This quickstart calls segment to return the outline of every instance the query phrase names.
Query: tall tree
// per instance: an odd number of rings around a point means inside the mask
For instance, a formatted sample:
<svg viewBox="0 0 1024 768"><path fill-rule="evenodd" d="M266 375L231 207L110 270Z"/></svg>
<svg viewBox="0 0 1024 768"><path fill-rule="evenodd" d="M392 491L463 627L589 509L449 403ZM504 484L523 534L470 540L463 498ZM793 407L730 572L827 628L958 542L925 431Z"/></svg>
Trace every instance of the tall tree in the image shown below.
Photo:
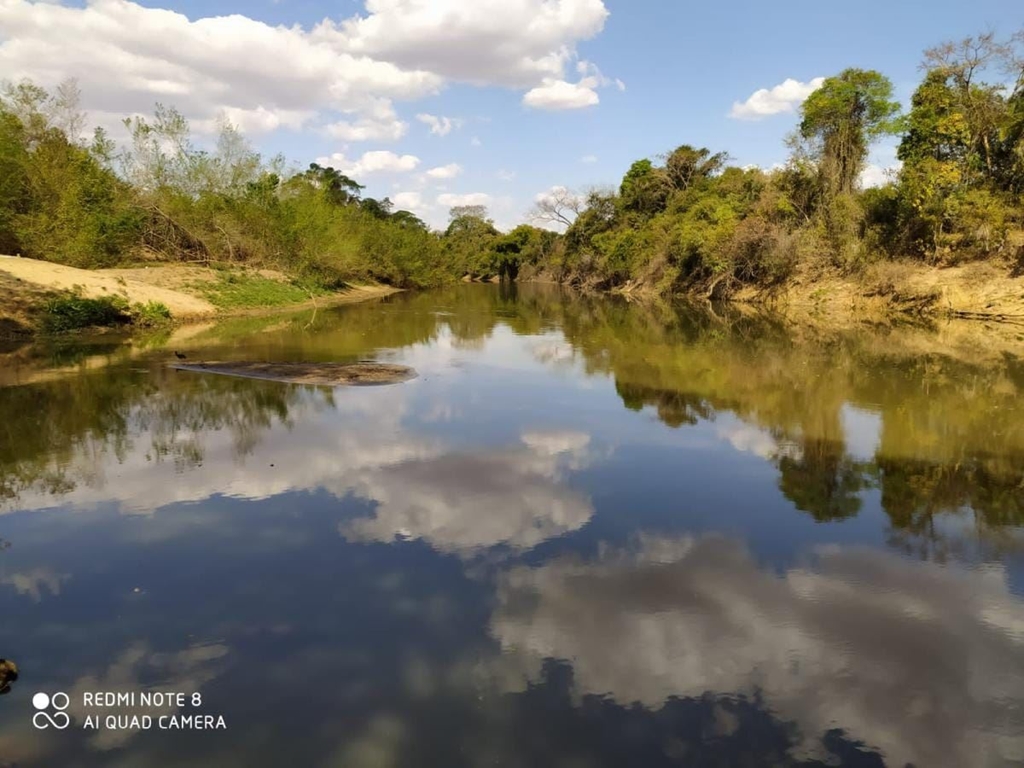
<svg viewBox="0 0 1024 768"><path fill-rule="evenodd" d="M863 168L870 144L883 135L895 133L898 129L897 117L900 107L892 98L892 85L888 78L875 71L850 68L825 80L822 86L808 97L802 108L802 118L799 128L800 135L811 144L827 189L834 194L848 194L854 190L858 176Z"/></svg>

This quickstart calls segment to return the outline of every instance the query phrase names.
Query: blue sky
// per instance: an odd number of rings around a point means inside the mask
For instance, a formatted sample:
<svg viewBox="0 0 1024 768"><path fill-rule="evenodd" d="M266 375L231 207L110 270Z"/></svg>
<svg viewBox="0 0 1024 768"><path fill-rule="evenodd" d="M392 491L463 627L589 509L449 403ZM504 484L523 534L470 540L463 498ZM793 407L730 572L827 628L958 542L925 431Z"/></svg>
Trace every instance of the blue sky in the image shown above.
<svg viewBox="0 0 1024 768"><path fill-rule="evenodd" d="M451 203L484 201L501 227L520 222L536 195L555 186L578 188L616 183L631 162L688 143L728 151L735 163L768 166L785 160L784 136L795 126L795 109L817 79L850 66L878 69L891 78L904 105L915 87L922 50L940 41L989 30L1005 36L1024 26L1020 0L906 2L867 0L853 6L800 0L782 3L589 0L370 0L363 2L196 0L98 0L65 4L0 0L0 76L52 85L71 75L79 79L86 107L98 123L116 126L120 115L148 111L156 100L178 106L192 121L201 141L219 114L228 114L268 154L280 152L298 166L320 159L353 172L373 196L394 198L441 226ZM767 93L736 117L732 105L790 81L775 97ZM880 147L872 159L879 168L893 163L892 150Z"/></svg>

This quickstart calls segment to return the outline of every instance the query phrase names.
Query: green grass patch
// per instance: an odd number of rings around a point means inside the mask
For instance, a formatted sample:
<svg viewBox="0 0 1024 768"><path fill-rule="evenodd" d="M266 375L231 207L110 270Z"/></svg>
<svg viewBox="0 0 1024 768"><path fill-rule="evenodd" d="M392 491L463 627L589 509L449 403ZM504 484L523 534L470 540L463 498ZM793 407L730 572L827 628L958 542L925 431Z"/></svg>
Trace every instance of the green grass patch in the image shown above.
<svg viewBox="0 0 1024 768"><path fill-rule="evenodd" d="M297 304L309 300L311 296L324 295L329 292L318 286L284 282L246 273L233 272L222 274L218 282L199 286L200 293L218 308L231 309L273 307Z"/></svg>

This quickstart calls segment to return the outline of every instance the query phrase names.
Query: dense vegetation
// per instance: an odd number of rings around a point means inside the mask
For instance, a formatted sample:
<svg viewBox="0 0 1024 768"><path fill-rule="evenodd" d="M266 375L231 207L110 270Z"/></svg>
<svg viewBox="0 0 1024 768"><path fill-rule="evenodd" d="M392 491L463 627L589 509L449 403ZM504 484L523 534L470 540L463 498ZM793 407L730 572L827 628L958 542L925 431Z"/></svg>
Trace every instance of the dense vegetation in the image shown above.
<svg viewBox="0 0 1024 768"><path fill-rule="evenodd" d="M100 128L89 143L79 140L84 130L75 85L67 83L52 93L25 82L6 86L0 99L0 251L89 269L143 260L233 264L278 268L295 277L303 297L318 289L337 287L349 280L375 280L399 286L428 286L455 277L454 264L468 262L457 237L446 243L409 211L393 211L391 201L362 197L363 186L336 170L313 164L303 172L287 172L282 158L264 161L231 124L222 124L216 144L210 151L194 146L187 121L173 109L158 106L152 120L136 118L126 123L132 140L119 150Z"/></svg>
<svg viewBox="0 0 1024 768"><path fill-rule="evenodd" d="M829 78L803 104L797 129L790 138L791 156L786 166L771 171L727 166L727 154L684 144L654 162L646 158L633 163L615 191L594 190L582 195L563 190L542 201L534 212L538 218L567 225L565 237L546 267L557 279L597 287L644 286L672 292L698 290L721 294L746 283L766 287L780 284L798 270L852 272L875 260L909 258L940 265L980 258L1006 257L1022 269L1019 232L1024 224L1024 31L1005 43L988 34L938 46L926 52L922 80L905 115L892 97L892 84L879 72L849 69ZM861 189L859 182L871 144L886 136L898 139L899 173L880 188Z"/></svg>
<svg viewBox="0 0 1024 768"><path fill-rule="evenodd" d="M447 230L433 233L416 215L362 194L363 186L339 171L314 164L304 171L288 171L283 158L262 159L231 124L222 124L215 146L205 150L193 144L187 121L173 109L158 106L153 118L126 121L131 140L119 150L101 129L86 143L73 84L49 93L29 83L7 86L0 98L0 250L87 268L148 260L241 264L279 269L294 277L297 296L333 288L351 280L375 280L402 287L430 286L460 278L539 277L600 289L641 287L668 293L697 291L720 296L746 284L771 289L799 273L854 272L875 261L907 258L940 265L982 258L1003 258L1018 274L1024 269L1024 31L1004 43L990 33L926 51L922 80L905 115L893 99L891 82L877 71L848 69L829 79L804 102L786 166L772 170L728 166L728 154L683 144L660 158L633 162L616 190L554 191L531 212L535 221L565 229L563 234L526 224L501 234L480 205L452 208ZM863 189L860 180L872 144L885 137L897 141L901 169L882 187Z"/></svg>

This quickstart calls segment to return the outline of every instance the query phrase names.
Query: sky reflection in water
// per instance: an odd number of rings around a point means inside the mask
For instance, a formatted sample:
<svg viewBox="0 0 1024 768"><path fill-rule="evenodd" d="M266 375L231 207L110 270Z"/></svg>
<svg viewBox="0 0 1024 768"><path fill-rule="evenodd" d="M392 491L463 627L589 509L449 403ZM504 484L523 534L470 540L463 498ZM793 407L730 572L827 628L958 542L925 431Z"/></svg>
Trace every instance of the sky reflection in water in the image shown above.
<svg viewBox="0 0 1024 768"><path fill-rule="evenodd" d="M0 656L17 660L22 676L0 701L0 765L421 766L801 765L1000 766L1024 760L1024 610L1021 563L1024 367L1012 355L968 358L931 351L929 329L895 329L885 334L792 331L774 322L710 316L684 309L565 298L554 292L474 286L295 318L236 321L183 341L192 359L387 360L417 367L420 378L397 386L329 390L179 373L166 369L167 350L106 346L98 356L40 364L53 351L16 351L0 394L0 536L12 545L0 553ZM34 731L31 721L34 691L169 690L200 690L211 711L226 715L228 732Z"/></svg>

